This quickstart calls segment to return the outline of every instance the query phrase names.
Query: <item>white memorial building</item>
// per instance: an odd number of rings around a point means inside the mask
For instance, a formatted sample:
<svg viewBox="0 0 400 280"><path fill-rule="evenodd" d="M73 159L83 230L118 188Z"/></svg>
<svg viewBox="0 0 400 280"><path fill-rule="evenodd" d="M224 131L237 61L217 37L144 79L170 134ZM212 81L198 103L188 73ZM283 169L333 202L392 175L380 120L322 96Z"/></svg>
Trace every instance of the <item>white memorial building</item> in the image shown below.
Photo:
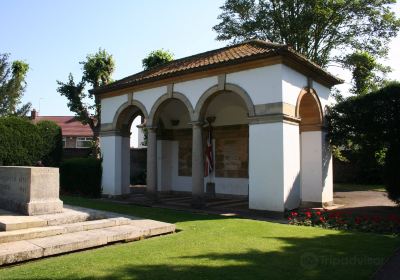
<svg viewBox="0 0 400 280"><path fill-rule="evenodd" d="M250 209L282 212L287 209L293 209L301 205L327 205L333 201L332 160L324 128L324 115L331 87L342 82L287 46L254 40L176 60L122 79L93 91L101 100L101 147L103 159L103 171L102 186L104 195L119 195L129 193L130 129L132 121L139 115L144 117L147 130L147 193L154 196L161 192L191 192L194 205L200 205L204 200L207 181L215 183L216 196L248 196ZM214 164L213 172L205 178L204 165L208 131L208 121L211 121Z"/></svg>

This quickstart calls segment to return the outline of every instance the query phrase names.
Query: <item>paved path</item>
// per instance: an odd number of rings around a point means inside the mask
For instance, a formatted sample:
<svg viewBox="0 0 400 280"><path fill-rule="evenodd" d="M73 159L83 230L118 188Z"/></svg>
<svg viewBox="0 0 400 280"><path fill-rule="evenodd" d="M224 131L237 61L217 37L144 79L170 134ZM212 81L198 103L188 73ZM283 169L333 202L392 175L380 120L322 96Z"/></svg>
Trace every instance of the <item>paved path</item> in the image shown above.
<svg viewBox="0 0 400 280"><path fill-rule="evenodd" d="M357 214L382 215L396 214L400 214L400 208L396 206L394 202L389 199L386 192L372 191L354 191L350 192L334 192L334 203L341 206L335 210L340 211L350 211Z"/></svg>

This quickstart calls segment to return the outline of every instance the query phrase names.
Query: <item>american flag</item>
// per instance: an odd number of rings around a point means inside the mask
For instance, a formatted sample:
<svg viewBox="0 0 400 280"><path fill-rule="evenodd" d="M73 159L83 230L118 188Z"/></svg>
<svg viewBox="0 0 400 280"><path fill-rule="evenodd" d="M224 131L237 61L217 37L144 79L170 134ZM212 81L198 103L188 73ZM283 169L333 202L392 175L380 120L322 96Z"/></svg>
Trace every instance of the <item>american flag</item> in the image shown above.
<svg viewBox="0 0 400 280"><path fill-rule="evenodd" d="M209 124L209 128L207 140L207 146L205 152L205 176L207 177L213 170L214 166L213 155L212 136L212 131L211 124Z"/></svg>

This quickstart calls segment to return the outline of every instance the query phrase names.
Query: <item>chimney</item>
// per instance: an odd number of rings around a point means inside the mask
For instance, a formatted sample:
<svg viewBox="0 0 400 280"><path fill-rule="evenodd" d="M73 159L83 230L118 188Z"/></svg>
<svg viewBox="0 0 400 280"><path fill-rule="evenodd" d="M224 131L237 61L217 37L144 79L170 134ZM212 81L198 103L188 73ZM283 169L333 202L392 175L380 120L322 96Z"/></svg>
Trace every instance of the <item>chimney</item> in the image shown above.
<svg viewBox="0 0 400 280"><path fill-rule="evenodd" d="M31 112L31 118L30 116L31 120L35 120L38 115L38 113L34 108Z"/></svg>

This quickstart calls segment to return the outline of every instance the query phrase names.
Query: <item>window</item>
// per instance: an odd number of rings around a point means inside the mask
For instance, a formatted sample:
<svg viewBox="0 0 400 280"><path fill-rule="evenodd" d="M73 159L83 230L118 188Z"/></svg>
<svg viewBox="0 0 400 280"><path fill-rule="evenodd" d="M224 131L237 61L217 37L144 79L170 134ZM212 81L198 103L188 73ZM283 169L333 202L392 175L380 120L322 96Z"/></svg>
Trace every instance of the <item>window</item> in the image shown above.
<svg viewBox="0 0 400 280"><path fill-rule="evenodd" d="M91 145L92 141L92 138L90 137L77 137L76 144L76 148L90 148L92 144Z"/></svg>
<svg viewBox="0 0 400 280"><path fill-rule="evenodd" d="M62 137L62 144L63 148L66 148L66 137Z"/></svg>

